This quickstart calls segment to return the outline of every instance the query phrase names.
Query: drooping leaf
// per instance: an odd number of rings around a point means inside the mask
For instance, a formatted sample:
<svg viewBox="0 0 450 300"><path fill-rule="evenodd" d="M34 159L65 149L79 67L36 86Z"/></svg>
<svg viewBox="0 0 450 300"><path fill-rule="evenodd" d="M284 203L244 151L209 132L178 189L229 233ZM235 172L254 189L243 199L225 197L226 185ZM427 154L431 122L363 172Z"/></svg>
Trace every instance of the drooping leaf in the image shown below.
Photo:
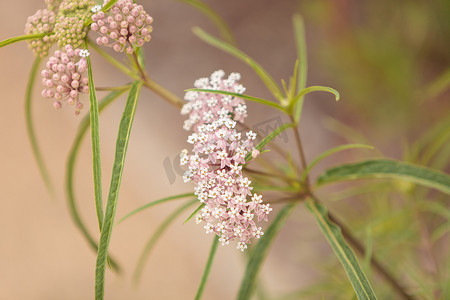
<svg viewBox="0 0 450 300"><path fill-rule="evenodd" d="M194 204L199 200L193 199L184 204L170 214L158 228L154 232L149 240L146 244L138 260L135 270L133 274L133 280L136 285L141 277L144 265L148 258L151 251L156 243L164 232L173 221L185 210Z"/></svg>
<svg viewBox="0 0 450 300"><path fill-rule="evenodd" d="M192 89L188 89L185 91L190 91L203 92L217 94L228 95L248 100L275 108L285 112L284 108L277 104L277 103L264 99L242 94L231 92L218 90L206 89L200 89L194 88Z"/></svg>
<svg viewBox="0 0 450 300"><path fill-rule="evenodd" d="M296 205L296 203L292 203L287 205L279 212L258 242L252 250L240 288L237 298L239 300L245 300L250 299L256 285L257 277L260 269L275 238L285 223L288 217L292 212Z"/></svg>
<svg viewBox="0 0 450 300"><path fill-rule="evenodd" d="M359 148L374 149L374 147L368 145L360 144L346 144L348 145L343 145L335 147L324 152L316 157L307 167L304 171L303 171L301 180L304 180L314 166L316 165L324 159L333 154L343 150Z"/></svg>
<svg viewBox="0 0 450 300"><path fill-rule="evenodd" d="M343 266L359 300L372 299L377 299L375 294L371 286L357 260L352 250L345 240L342 234L341 229L328 218L328 215L325 207L316 201L309 199L306 202L307 208L311 211L316 218L323 233L338 258Z"/></svg>
<svg viewBox="0 0 450 300"><path fill-rule="evenodd" d="M40 39L47 35L49 35L52 33L42 33L38 34L31 34L14 37L1 41L0 42L0 48L8 45L14 43L26 40L35 39Z"/></svg>
<svg viewBox="0 0 450 300"><path fill-rule="evenodd" d="M41 57L36 57L32 66L26 90L25 101L25 114L26 126L28 135L31 145L32 150L40 172L42 178L50 195L54 198L54 189L45 163L39 146L35 131L35 127L33 122L32 109L32 95L35 79L38 72L39 66L41 61Z"/></svg>
<svg viewBox="0 0 450 300"><path fill-rule="evenodd" d="M219 31L223 39L228 43L234 46L237 46L237 43L229 27L216 11L213 10L210 6L203 2L198 0L176 0L185 3L192 6L200 11L215 24Z"/></svg>
<svg viewBox="0 0 450 300"><path fill-rule="evenodd" d="M318 177L316 184L319 186L326 184L347 180L351 180L369 178L393 178L408 181L428 187L437 189L445 193L450 194L450 176L439 171L421 166L393 160L381 159L374 160L370 160L354 163L342 165L329 169Z"/></svg>
<svg viewBox="0 0 450 300"><path fill-rule="evenodd" d="M206 285L212 265L215 255L219 241L219 237L217 234L214 238L210 251L206 265L203 273L202 278L195 297L195 300L200 300L203 294L204 289Z"/></svg>
<svg viewBox="0 0 450 300"><path fill-rule="evenodd" d="M73 185L74 170L76 161L82 141L89 128L90 122L90 116L86 115L80 123L79 128L68 156L66 166L65 187L69 210L74 222L88 243L94 251L98 251L98 244L89 232L82 219L78 211ZM126 91L124 89L119 91L114 91L107 95L99 104L99 112L100 112ZM111 258L111 266L115 271L119 271L119 265Z"/></svg>
<svg viewBox="0 0 450 300"><path fill-rule="evenodd" d="M121 223L122 222L132 216L146 209L155 205L167 202L171 200L173 200L194 196L194 194L192 193L183 193L185 194L181 194L173 196L167 197L157 200L153 201L142 206L134 210L127 214L118 221L117 224Z"/></svg>
<svg viewBox="0 0 450 300"><path fill-rule="evenodd" d="M280 101L283 99L283 95L280 89L273 79L263 67L246 54L233 46L214 37L210 35L198 27L194 27L193 32L201 39L205 42L227 53L228 53L242 61L251 67L257 74L262 80L271 93L275 96L274 97Z"/></svg>
<svg viewBox="0 0 450 300"><path fill-rule="evenodd" d="M101 232L100 240L97 257L95 277L95 299L100 300L104 298L105 268L107 260L107 254L112 231L117 204L118 197L123 171L128 144L130 137L132 125L134 118L140 92L142 86L142 82L134 82L130 89L125 107L119 126L116 145L115 154L110 186L103 224Z"/></svg>
<svg viewBox="0 0 450 300"><path fill-rule="evenodd" d="M334 95L337 102L340 98L340 96L339 92L332 88L323 86L311 86L299 91L294 100L293 102L294 106L296 102L307 94L313 92L319 91L328 92Z"/></svg>
<svg viewBox="0 0 450 300"><path fill-rule="evenodd" d="M99 128L99 112L97 100L93 78L91 61L89 55L87 58L88 72L89 88L90 110L91 143L92 147L93 163L93 174L94 188L95 204L98 222L100 231L102 230L103 216L102 186L101 169L100 147Z"/></svg>

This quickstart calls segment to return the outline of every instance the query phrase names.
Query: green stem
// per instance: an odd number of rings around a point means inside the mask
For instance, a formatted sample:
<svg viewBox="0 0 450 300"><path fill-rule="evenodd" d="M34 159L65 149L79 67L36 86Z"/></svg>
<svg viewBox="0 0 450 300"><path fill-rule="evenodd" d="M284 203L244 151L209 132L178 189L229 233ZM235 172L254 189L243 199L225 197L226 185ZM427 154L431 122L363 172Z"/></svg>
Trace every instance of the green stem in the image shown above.
<svg viewBox="0 0 450 300"><path fill-rule="evenodd" d="M392 287L403 299L414 299L407 294L403 288L387 270L372 256L371 259L371 264L377 271ZM364 255L366 252L365 247L351 234L351 230L347 228L341 223L328 211L328 218L338 226L340 227L343 236L360 254ZM295 138L300 158L301 165L303 170L306 170L307 165L301 141L299 131L296 125L293 129L295 134ZM316 196L312 192L310 188L309 179L309 174L304 177L304 182L305 192L312 200L316 202L320 202ZM292 114L290 117L293 122L294 120Z"/></svg>

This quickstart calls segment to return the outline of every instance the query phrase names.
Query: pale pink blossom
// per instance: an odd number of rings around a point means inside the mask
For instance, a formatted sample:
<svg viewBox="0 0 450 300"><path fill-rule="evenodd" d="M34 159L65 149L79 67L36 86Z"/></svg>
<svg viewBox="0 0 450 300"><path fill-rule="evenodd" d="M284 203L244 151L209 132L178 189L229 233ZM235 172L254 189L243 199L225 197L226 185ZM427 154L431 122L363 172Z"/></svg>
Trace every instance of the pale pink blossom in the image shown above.
<svg viewBox="0 0 450 300"><path fill-rule="evenodd" d="M80 94L85 94L89 92L88 81L88 77L86 76L87 64L86 58L90 53L84 49L73 49L71 45L65 45L65 51L57 50L49 59L44 70L41 73L42 79L42 83L45 87L42 91L42 96L48 98L54 98L54 108L61 108L63 99L69 104L75 106L75 114L79 114L83 106L79 99Z"/></svg>
<svg viewBox="0 0 450 300"><path fill-rule="evenodd" d="M237 121L242 122L247 115L246 105L243 99L231 96L202 92L188 92L185 97L187 101L182 110L182 114L189 114L189 118L183 127L187 130L195 130L188 138L188 142L194 146L190 155L186 149L181 152L180 165L188 165L189 169L183 177L186 183L191 180L197 184L195 192L200 202L206 204L196 218L196 223L205 222L205 229L207 233L213 232L219 236L223 246L234 240L238 241L237 248L244 251L252 238L260 238L263 234L261 227L257 226L254 219L267 221L267 215L272 209L269 204L262 204L262 196L252 193L251 181L242 174L242 165L246 163L245 158L248 154L255 156L260 153L253 146L253 141L256 137L256 133L249 131L245 133L246 140L235 128ZM238 82L240 75L232 72L225 80L223 71L216 71L208 78L199 79L195 83L196 88L221 90L238 93L243 93L246 89Z"/></svg>
<svg viewBox="0 0 450 300"><path fill-rule="evenodd" d="M112 47L116 52L123 52L124 48L128 54L133 53L133 47L141 47L145 42L149 42L151 39L152 26L153 18L145 12L142 6L136 4L131 0L119 0L108 12L98 11L92 17L93 22L90 29L102 35L96 39L97 44L100 45ZM97 6L94 10L95 11L99 10Z"/></svg>

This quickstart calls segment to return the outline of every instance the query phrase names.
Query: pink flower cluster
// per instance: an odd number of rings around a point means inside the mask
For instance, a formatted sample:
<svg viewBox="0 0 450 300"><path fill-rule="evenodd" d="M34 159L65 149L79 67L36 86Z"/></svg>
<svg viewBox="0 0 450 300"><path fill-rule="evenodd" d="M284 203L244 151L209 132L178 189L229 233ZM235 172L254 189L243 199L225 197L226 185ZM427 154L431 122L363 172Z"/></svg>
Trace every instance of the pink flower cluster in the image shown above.
<svg viewBox="0 0 450 300"><path fill-rule="evenodd" d="M46 9L40 9L33 15L28 18L25 27L25 34L38 34L47 33L49 34L40 39L36 39L28 40L28 45L31 50L37 55L44 57L48 55L48 51L54 42L50 36L54 28L56 20L56 16L54 12L50 10Z"/></svg>
<svg viewBox="0 0 450 300"><path fill-rule="evenodd" d="M140 47L146 42L150 42L151 38L152 26L153 18L146 13L141 5L137 5L131 0L120 0L106 13L100 10L92 16L93 23L91 25L91 29L101 34L103 36L97 38L96 41L98 45L110 46L117 52L122 52L126 47L126 52L130 55L133 51L133 46Z"/></svg>
<svg viewBox="0 0 450 300"><path fill-rule="evenodd" d="M65 45L65 52L58 50L50 57L46 65L46 69L41 72L42 78L42 84L46 87L41 93L43 97L55 99L54 106L56 108L62 108L61 100L66 100L67 104L75 105L75 114L79 114L81 109L83 108L83 104L79 100L80 93L89 93L88 81L88 77L84 74L87 69L87 63L86 58L89 54L88 50L76 49L74 50L71 45Z"/></svg>
<svg viewBox="0 0 450 300"><path fill-rule="evenodd" d="M237 119L241 123L247 114L244 100L238 97L202 92L186 92L185 100L189 101L182 108L182 114L189 114L189 118L185 123L184 128L189 131L192 127L194 131L188 138L188 143L193 144L193 153L189 155L187 150L182 151L179 164L190 166L184 177L185 182L191 180L196 183L195 193L200 201L205 204L201 211L196 217L196 223L205 222L206 233L213 232L220 236L220 240L224 246L233 240L238 239L237 248L244 251L252 238L259 238L263 235L262 228L257 226L254 219L267 221L267 216L272 209L269 204L262 204L262 195L252 194L251 181L242 175L242 166L248 153L255 157L260 153L253 145L253 141L256 137L256 133L249 131L245 133L246 139L235 129ZM236 82L240 79L239 73L231 73L227 79L223 79L225 74L221 70L213 73L210 78L199 79L195 83L196 88L212 89L243 93L246 89Z"/></svg>

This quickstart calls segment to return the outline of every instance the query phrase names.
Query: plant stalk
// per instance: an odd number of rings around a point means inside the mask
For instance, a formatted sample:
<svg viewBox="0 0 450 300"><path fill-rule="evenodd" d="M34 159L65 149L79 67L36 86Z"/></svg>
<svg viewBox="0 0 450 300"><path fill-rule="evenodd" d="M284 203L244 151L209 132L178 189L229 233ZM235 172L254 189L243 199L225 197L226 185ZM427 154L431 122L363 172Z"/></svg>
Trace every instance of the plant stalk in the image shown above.
<svg viewBox="0 0 450 300"><path fill-rule="evenodd" d="M413 299L396 280L381 264L377 259L372 256L371 259L371 264L374 268L391 286L403 299L411 300ZM351 234L351 230L345 226L340 222L328 211L328 216L330 220L340 227L343 236L350 244L357 251L361 254L364 255L366 251L365 247ZM307 165L301 141L299 131L297 126L293 127L295 138L299 154L301 166L304 171L306 169ZM307 174L304 179L305 194L315 201L320 202L310 189L309 175ZM290 116L291 121L294 122L293 116Z"/></svg>

